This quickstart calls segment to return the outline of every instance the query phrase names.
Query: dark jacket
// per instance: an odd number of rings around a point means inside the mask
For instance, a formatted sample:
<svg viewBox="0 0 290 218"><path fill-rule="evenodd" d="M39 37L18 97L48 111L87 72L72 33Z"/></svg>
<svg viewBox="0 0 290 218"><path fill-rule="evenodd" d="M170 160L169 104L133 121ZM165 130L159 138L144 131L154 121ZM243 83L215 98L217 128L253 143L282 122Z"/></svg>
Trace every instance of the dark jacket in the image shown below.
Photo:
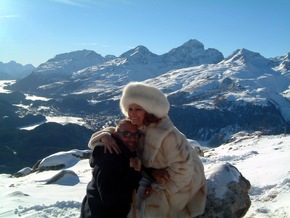
<svg viewBox="0 0 290 218"><path fill-rule="evenodd" d="M93 151L90 161L90 166L93 167L92 178L87 187L87 193L83 200L81 210L80 218L126 218L131 208L133 190L138 188L139 182L141 178L141 174L129 166L129 162L130 158L135 156L121 141L112 135L115 139L122 152L121 154L104 153L104 146L96 146Z"/></svg>

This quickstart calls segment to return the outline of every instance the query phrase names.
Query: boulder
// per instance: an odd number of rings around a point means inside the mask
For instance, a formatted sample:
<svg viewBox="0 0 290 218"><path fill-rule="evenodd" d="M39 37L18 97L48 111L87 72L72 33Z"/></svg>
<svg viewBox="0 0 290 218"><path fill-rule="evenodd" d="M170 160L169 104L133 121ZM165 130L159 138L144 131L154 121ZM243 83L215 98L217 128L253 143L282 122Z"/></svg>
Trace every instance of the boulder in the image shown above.
<svg viewBox="0 0 290 218"><path fill-rule="evenodd" d="M80 181L78 176L74 171L70 170L62 170L47 181L46 184L50 184L67 185L72 186L78 184Z"/></svg>
<svg viewBox="0 0 290 218"><path fill-rule="evenodd" d="M13 174L13 176L17 178L20 177L28 175L30 172L31 174L32 169L30 167L26 167L22 169L17 172L18 173Z"/></svg>
<svg viewBox="0 0 290 218"><path fill-rule="evenodd" d="M238 169L229 163L224 163L216 166L211 169L209 174L207 177L208 192L206 205L205 212L201 217L211 218L223 218L225 217L230 218L234 218L243 217L246 213L250 207L251 201L248 192L250 190L251 186L250 182L238 171Z"/></svg>

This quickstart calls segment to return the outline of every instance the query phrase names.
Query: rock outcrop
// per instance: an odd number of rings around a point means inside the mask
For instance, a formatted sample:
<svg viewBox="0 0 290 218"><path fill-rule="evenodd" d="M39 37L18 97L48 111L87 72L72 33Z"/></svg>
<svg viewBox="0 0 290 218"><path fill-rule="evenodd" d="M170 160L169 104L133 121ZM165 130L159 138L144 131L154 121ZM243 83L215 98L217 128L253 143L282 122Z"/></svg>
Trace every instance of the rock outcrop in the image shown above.
<svg viewBox="0 0 290 218"><path fill-rule="evenodd" d="M207 202L204 215L198 217L201 218L205 217L208 218L223 218L225 217L230 218L234 218L243 217L246 213L250 207L251 201L248 192L251 186L250 182L238 171L238 169L229 163L226 163L215 166L211 171L211 174L207 176L208 188Z"/></svg>

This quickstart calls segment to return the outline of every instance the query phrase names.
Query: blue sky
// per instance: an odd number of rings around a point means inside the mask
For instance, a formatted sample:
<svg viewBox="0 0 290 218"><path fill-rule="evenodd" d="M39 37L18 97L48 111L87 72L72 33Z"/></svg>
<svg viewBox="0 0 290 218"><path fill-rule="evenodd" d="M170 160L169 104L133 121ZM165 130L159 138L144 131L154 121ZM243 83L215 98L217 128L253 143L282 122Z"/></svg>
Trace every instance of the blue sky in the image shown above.
<svg viewBox="0 0 290 218"><path fill-rule="evenodd" d="M143 45L156 54L163 54L181 45L191 39L196 39L204 44L205 48L216 48L226 57L237 49L245 48L252 51L257 52L267 58L285 55L290 49L290 0L0 0L0 61L6 63L12 60L22 64L30 63L37 66L58 54L85 49L93 50L104 56L110 54L118 56L127 51L139 45Z"/></svg>

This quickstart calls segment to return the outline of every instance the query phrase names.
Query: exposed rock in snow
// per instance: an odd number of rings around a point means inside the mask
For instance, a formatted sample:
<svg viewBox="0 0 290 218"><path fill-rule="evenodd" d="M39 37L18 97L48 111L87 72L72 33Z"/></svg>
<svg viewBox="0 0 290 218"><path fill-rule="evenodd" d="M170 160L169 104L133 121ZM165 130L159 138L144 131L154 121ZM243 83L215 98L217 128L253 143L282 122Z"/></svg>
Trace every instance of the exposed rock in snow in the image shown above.
<svg viewBox="0 0 290 218"><path fill-rule="evenodd" d="M17 172L18 173L13 174L14 177L19 177L24 176L32 172L32 168L28 167L26 167L22 169Z"/></svg>
<svg viewBox="0 0 290 218"><path fill-rule="evenodd" d="M68 185L75 185L79 183L80 181L78 176L74 171L68 170L62 170L46 182L46 184L51 184Z"/></svg>
<svg viewBox="0 0 290 218"><path fill-rule="evenodd" d="M251 204L249 193L251 187L250 183L238 170L238 169L229 163L222 164L218 164L217 166L212 166L210 173L207 177L208 193L205 212L203 216L199 217L230 217L243 217L248 210Z"/></svg>

